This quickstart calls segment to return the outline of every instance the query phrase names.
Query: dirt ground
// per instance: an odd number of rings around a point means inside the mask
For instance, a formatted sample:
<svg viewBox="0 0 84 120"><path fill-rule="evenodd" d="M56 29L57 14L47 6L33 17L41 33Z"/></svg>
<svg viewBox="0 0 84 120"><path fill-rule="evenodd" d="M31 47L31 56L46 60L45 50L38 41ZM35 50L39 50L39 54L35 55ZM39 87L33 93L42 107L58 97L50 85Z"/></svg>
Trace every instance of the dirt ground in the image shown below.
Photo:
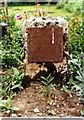
<svg viewBox="0 0 84 120"><path fill-rule="evenodd" d="M13 100L12 106L16 107L15 106L19 108L19 110L17 112L9 114L5 113L2 114L3 117L70 117L74 116L76 117L81 116L80 111L82 110L83 106L83 104L81 104L79 99L81 99L74 94L73 93L73 97L71 97L64 92L58 88L56 88L54 87L51 93L50 98L44 97L42 96L41 92L43 85L39 82L31 82L29 86L28 86L16 95L13 99Z"/></svg>

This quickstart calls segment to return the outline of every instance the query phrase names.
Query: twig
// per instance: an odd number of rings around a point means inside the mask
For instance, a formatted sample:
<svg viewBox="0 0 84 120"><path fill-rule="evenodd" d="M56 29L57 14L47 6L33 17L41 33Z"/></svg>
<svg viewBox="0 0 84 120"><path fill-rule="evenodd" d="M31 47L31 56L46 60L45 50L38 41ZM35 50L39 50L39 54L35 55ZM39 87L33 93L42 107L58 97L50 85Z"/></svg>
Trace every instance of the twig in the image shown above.
<svg viewBox="0 0 84 120"><path fill-rule="evenodd" d="M8 37L10 40L10 23L8 13L8 7L7 0L4 1L5 3L6 15L7 28L8 32Z"/></svg>

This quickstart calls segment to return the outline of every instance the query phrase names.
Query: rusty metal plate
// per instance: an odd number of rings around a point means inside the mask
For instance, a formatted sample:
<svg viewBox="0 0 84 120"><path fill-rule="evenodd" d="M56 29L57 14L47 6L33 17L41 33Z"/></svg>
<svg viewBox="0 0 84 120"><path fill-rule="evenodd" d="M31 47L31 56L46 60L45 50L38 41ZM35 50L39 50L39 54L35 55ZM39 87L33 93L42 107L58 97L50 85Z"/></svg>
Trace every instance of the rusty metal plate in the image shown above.
<svg viewBox="0 0 84 120"><path fill-rule="evenodd" d="M28 31L28 62L32 63L33 62L62 62L63 60L63 28L61 27L45 27L41 28L29 28Z"/></svg>

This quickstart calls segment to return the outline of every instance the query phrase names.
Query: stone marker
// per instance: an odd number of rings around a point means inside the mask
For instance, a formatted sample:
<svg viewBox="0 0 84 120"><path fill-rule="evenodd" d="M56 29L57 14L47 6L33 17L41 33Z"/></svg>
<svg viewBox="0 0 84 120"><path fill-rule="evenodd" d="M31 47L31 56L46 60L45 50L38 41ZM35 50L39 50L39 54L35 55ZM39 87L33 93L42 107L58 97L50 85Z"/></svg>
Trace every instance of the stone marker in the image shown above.
<svg viewBox="0 0 84 120"><path fill-rule="evenodd" d="M39 73L43 71L46 71L44 72L48 74L50 73L54 75L57 75L55 74L60 73L60 76L62 73L63 77L65 73L66 75L68 70L67 63L67 57L66 53L68 53L68 22L66 20L59 16L55 17L32 17L24 21L22 26L23 34L24 44L25 56L24 63L26 67L25 68L25 75L31 77L29 78L34 78L37 74L40 78L40 74ZM63 29L63 61L61 62L56 62L58 63L54 62L50 63L51 62L35 63L28 63L28 29L31 28L38 28L36 27L40 28L51 27L62 27ZM62 75L61 78L63 79L65 78L62 78Z"/></svg>

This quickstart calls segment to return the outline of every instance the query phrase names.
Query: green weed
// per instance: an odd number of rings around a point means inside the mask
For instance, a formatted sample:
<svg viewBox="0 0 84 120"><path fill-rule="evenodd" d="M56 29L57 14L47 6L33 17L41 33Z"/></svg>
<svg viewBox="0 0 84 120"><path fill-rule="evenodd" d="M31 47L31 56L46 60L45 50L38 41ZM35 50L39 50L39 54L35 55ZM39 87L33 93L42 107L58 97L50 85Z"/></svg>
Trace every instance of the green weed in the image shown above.
<svg viewBox="0 0 84 120"><path fill-rule="evenodd" d="M64 2L58 2L56 5L57 10L58 9L60 9L64 8L65 4Z"/></svg>
<svg viewBox="0 0 84 120"><path fill-rule="evenodd" d="M2 96L8 98L12 98L15 94L17 91L17 90L21 90L22 88L22 82L24 75L25 74L21 72L21 70L16 69L18 68L12 67L9 71L8 75L3 76L2 79Z"/></svg>
<svg viewBox="0 0 84 120"><path fill-rule="evenodd" d="M12 113L19 110L19 108L10 106L12 105L12 100L8 98L9 99L5 100L0 99L0 103L1 111L7 111L8 113Z"/></svg>
<svg viewBox="0 0 84 120"><path fill-rule="evenodd" d="M48 97L52 89L52 82L54 78L55 77L50 76L52 75L50 74L46 77L41 76L41 81L44 86L42 90L42 93L45 95L43 96L47 96Z"/></svg>

